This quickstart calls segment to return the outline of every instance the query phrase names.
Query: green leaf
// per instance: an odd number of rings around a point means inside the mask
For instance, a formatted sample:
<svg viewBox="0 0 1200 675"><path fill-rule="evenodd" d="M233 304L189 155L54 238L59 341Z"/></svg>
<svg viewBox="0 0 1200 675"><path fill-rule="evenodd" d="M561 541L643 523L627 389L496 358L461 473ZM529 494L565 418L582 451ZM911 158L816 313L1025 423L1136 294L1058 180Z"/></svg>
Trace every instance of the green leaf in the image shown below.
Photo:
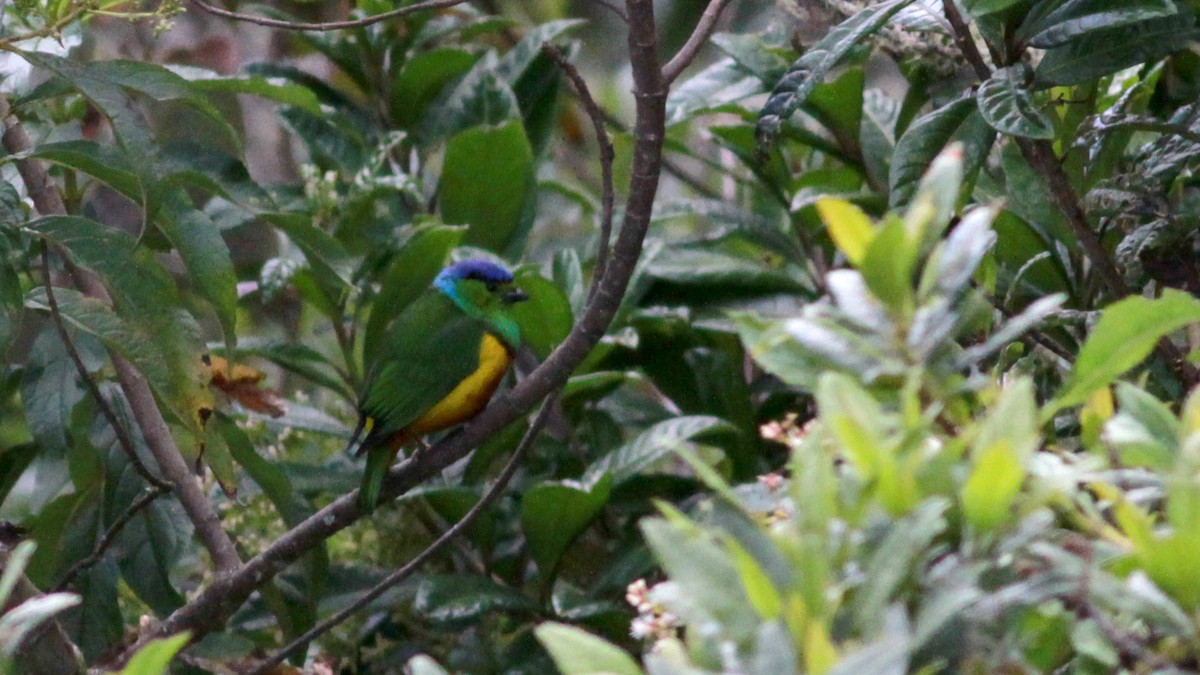
<svg viewBox="0 0 1200 675"><path fill-rule="evenodd" d="M1196 28L1194 14L1182 13L1177 15L1144 20L1136 23L1094 30L1061 46L1046 50L1035 71L1036 82L1043 86L1062 86L1083 83L1137 64L1153 62L1173 52L1186 49L1200 37L1200 31Z"/></svg>
<svg viewBox="0 0 1200 675"><path fill-rule="evenodd" d="M125 232L106 227L90 219L67 216L50 216L30 222L25 231L62 246L76 264L91 269L100 276L114 301L114 309L130 329L157 342L168 372L166 377L150 383L156 393L196 439L202 438L201 410L212 410L212 399L206 385L211 375L202 359L206 349L195 319L181 308L183 304L172 278L148 252L137 247L133 238Z"/></svg>
<svg viewBox="0 0 1200 675"><path fill-rule="evenodd" d="M325 115L313 113L299 107L285 107L279 113L289 128L305 143L312 161L323 169L337 169L343 176L350 177L357 173L367 162L369 153L366 142L361 133L340 114Z"/></svg>
<svg viewBox="0 0 1200 675"><path fill-rule="evenodd" d="M186 267L194 289L212 305L222 329L228 350L236 346L237 281L229 251L217 227L207 215L191 206L189 197L181 190L175 190L162 198L163 217L158 220L160 228L176 250Z"/></svg>
<svg viewBox="0 0 1200 675"><path fill-rule="evenodd" d="M855 592L852 605L856 624L863 635L875 635L882 629L887 608L903 583L911 577L927 554L931 544L947 527L945 513L950 507L949 499L935 497L926 500L911 514L893 523L886 536L874 546L866 562L865 581Z"/></svg>
<svg viewBox="0 0 1200 675"><path fill-rule="evenodd" d="M1148 19L1173 15L1177 13L1175 5L1168 0L1069 0L1043 16L1031 16L1016 33L1016 38L1029 46L1041 49L1047 49L1063 45L1072 40L1093 31L1135 23Z"/></svg>
<svg viewBox="0 0 1200 675"><path fill-rule="evenodd" d="M119 148L84 140L40 144L31 151L30 156L90 174L132 200L140 201L144 198L139 177L126 156Z"/></svg>
<svg viewBox="0 0 1200 675"><path fill-rule="evenodd" d="M841 61L852 48L865 38L877 31L895 14L913 1L911 0L889 0L865 8L832 29L816 44L811 47L793 64L775 87L759 115L756 133L761 147L771 144L778 135L783 121L789 118L805 101L816 85L820 83L829 71Z"/></svg>
<svg viewBox="0 0 1200 675"><path fill-rule="evenodd" d="M475 127L462 132L449 139L439 186L440 210L444 222L471 225L462 243L503 254L523 239L524 231L532 224L530 208L534 199L534 164L532 150L519 120L512 120L495 127Z"/></svg>
<svg viewBox="0 0 1200 675"><path fill-rule="evenodd" d="M140 157L141 162L153 157L151 136L143 116L131 99L131 94L138 94L159 102L178 101L197 111L210 120L236 145L239 141L236 133L213 103L186 80L162 66L147 62L118 60L81 63L46 53L23 52L23 57L69 82L109 118L123 146ZM148 177L150 166L139 167L141 175Z"/></svg>
<svg viewBox="0 0 1200 675"><path fill-rule="evenodd" d="M604 472L612 473L614 487L635 476L648 470L661 460L670 456L677 446L707 435L722 433L736 433L736 427L721 419L709 416L695 415L677 417L655 424L629 442L606 455L590 466L584 474L583 480L584 484L593 484L599 481Z"/></svg>
<svg viewBox="0 0 1200 675"><path fill-rule="evenodd" d="M719 60L677 85L672 87L667 100L667 125L674 125L688 120L699 114L717 111L752 96L762 93L763 85L760 79L747 73L731 58Z"/></svg>
<svg viewBox="0 0 1200 675"><path fill-rule="evenodd" d="M413 610L423 618L450 628L469 624L484 616L505 613L525 613L533 610L533 605L527 597L517 590L500 584L488 577L480 576L445 575L428 575L420 579L413 603Z"/></svg>
<svg viewBox="0 0 1200 675"><path fill-rule="evenodd" d="M993 143L995 132L985 120L980 112L974 96L965 96L915 119L898 141L893 155L889 179L889 206L893 208L908 203L915 194L921 178L927 169L946 146L955 141L963 143L964 174L970 176L981 166Z"/></svg>
<svg viewBox="0 0 1200 675"><path fill-rule="evenodd" d="M155 337L141 333L101 302L68 288L56 288L55 295L60 315L68 323L97 337L107 347L134 363L156 390L169 390L170 369ZM26 307L49 311L45 287L39 287L30 291L25 301Z"/></svg>
<svg viewBox="0 0 1200 675"><path fill-rule="evenodd" d="M80 597L72 593L51 593L31 598L8 610L0 618L0 655L11 657L15 655L25 637L55 615L80 603Z"/></svg>
<svg viewBox="0 0 1200 675"><path fill-rule="evenodd" d="M520 327L522 343L528 345L539 359L544 359L558 346L571 330L573 323L571 306L565 295L555 283L542 277L533 268L516 273L516 285L528 295L529 299L511 306L510 312Z"/></svg>
<svg viewBox="0 0 1200 675"><path fill-rule="evenodd" d="M72 409L86 396L76 368L68 356L57 333L49 325L34 343L21 379L21 400L28 429L40 451L49 455L61 457L67 448ZM49 490L49 485L40 487Z"/></svg>
<svg viewBox="0 0 1200 675"><path fill-rule="evenodd" d="M264 77L252 75L222 75L212 70L193 66L171 64L166 66L171 71L190 82L192 90L206 94L246 94L302 109L315 114L321 114L320 103L313 90L305 86L289 83L280 77Z"/></svg>
<svg viewBox="0 0 1200 675"><path fill-rule="evenodd" d="M625 650L575 627L559 623L547 622L534 629L536 637L550 654L558 670L564 675L641 675L642 671Z"/></svg>
<svg viewBox="0 0 1200 675"><path fill-rule="evenodd" d="M501 125L521 118L520 109L515 95L510 86L495 73L495 57L490 53L477 62L455 87L444 90L435 101L426 107L422 121L416 134L426 145L475 127L487 125Z"/></svg>
<svg viewBox="0 0 1200 675"><path fill-rule="evenodd" d="M572 481L544 481L524 492L521 499L521 525L533 557L543 578L550 579L556 568L559 560L573 541L601 511L607 502L613 482L611 474L604 473L595 484L587 485Z"/></svg>
<svg viewBox="0 0 1200 675"><path fill-rule="evenodd" d="M420 120L427 106L449 82L469 71L479 58L476 54L458 48L440 47L413 55L404 61L394 79L391 91L390 106L392 113L403 127L410 127Z"/></svg>
<svg viewBox="0 0 1200 675"><path fill-rule="evenodd" d="M1188 324L1200 321L1200 301L1188 293L1166 288L1159 299L1132 296L1107 306L1080 351L1074 369L1063 390L1049 406L1044 415L1065 407L1081 404L1096 390L1111 383L1116 377L1137 365L1150 354L1159 339Z"/></svg>
<svg viewBox="0 0 1200 675"><path fill-rule="evenodd" d="M148 643L133 656L122 671L120 675L160 675L166 672L175 655L189 643L190 637L189 633L185 632L166 638L154 640Z"/></svg>
<svg viewBox="0 0 1200 675"><path fill-rule="evenodd" d="M515 86L517 81L540 55L543 46L558 37L584 24L583 20L572 19L552 21L540 24L525 33L521 41L499 58L493 71L511 86Z"/></svg>
<svg viewBox="0 0 1200 675"><path fill-rule="evenodd" d="M1038 139L1054 139L1053 124L1049 116L1035 105L1026 86L1030 73L1028 66L1022 63L994 71L987 81L981 85L976 94L979 109L985 121L998 132L1014 136Z"/></svg>
<svg viewBox="0 0 1200 675"><path fill-rule="evenodd" d="M737 567L732 558L705 530L677 514L669 519L655 518L643 519L639 524L648 545L670 579L672 586L653 598L688 623L718 622L723 632L736 642L752 637L759 621L758 616L745 593Z"/></svg>

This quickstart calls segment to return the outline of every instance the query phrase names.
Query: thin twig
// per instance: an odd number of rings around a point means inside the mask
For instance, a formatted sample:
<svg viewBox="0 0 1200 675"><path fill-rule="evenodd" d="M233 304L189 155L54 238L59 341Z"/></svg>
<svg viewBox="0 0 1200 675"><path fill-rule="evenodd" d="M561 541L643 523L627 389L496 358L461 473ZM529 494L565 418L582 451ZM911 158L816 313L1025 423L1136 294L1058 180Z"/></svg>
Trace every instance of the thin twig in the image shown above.
<svg viewBox="0 0 1200 675"><path fill-rule="evenodd" d="M49 245L44 239L41 243L41 263L50 314L66 352L75 366L78 374L101 413L112 429L120 446L137 473L153 486L160 489L169 489L170 485L152 473L139 458L134 442L124 427L90 375L71 339L64 320L61 314L53 288L49 260Z"/></svg>
<svg viewBox="0 0 1200 675"><path fill-rule="evenodd" d="M495 481L484 493L475 505L437 539L406 564L383 579L348 606L322 621L257 665L248 675L266 675L295 651L349 618L396 585L410 576L423 564L443 549L472 524L500 495L511 479L544 424L556 395L552 394L546 399L517 447Z"/></svg>
<svg viewBox="0 0 1200 675"><path fill-rule="evenodd" d="M579 72L559 49L546 43L542 49L559 67L571 81L581 104L592 122L600 154L600 162L602 178L602 210L599 231L599 240L594 273L588 296L589 300L593 296L604 276L611 244L611 236L614 208L614 192L612 166L615 156L614 149L605 127L603 112L592 96L586 82Z"/></svg>
<svg viewBox="0 0 1200 675"><path fill-rule="evenodd" d="M687 41L662 69L662 78L665 84L670 85L694 59L713 31L722 11L729 0L711 0Z"/></svg>
<svg viewBox="0 0 1200 675"><path fill-rule="evenodd" d="M235 547L221 525L220 520L181 454L144 375L132 363L111 349L109 355L133 415L156 462L194 526L198 537L221 572L230 572L241 563ZM0 118L5 128L1 142L9 153L22 157L16 160L17 169L38 212L45 216L66 216L67 210L58 189L41 162L25 155L34 145L17 116L12 115L8 97L0 93ZM70 270L75 284L87 296L111 305L112 299L100 278L88 270L75 267Z"/></svg>
<svg viewBox="0 0 1200 675"><path fill-rule="evenodd" d="M171 491L168 484L151 486L141 493L109 527L97 542L91 554L75 563L54 586L53 591L62 591L69 585L80 572L96 564L115 541L116 537L134 516L160 496Z"/></svg>
<svg viewBox="0 0 1200 675"><path fill-rule="evenodd" d="M461 4L467 0L428 0L357 20L349 20L325 22L304 22L281 20L258 15L236 12L217 7L201 0L189 0L193 5L210 14L237 21L268 27L296 31L328 31L362 27L421 11L448 8Z"/></svg>

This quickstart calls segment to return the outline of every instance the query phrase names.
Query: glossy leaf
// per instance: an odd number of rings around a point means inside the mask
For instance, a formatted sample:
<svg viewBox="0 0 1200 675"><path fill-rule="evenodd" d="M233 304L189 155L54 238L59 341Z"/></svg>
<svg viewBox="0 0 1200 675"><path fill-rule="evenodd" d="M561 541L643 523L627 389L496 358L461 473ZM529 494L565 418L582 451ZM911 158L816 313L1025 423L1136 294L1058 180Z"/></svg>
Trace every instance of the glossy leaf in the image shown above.
<svg viewBox="0 0 1200 675"><path fill-rule="evenodd" d="M1060 46L1076 38L1093 31L1135 23L1148 19L1172 15L1177 12L1176 7L1167 0L1068 0L1047 14L1038 15L1036 20L1026 20L1015 36L1033 48L1046 49Z"/></svg>
<svg viewBox="0 0 1200 675"><path fill-rule="evenodd" d="M774 89L760 113L756 133L761 147L772 143L779 133L783 122L798 110L816 85L862 40L880 29L893 15L912 2L912 0L889 0L865 8L832 29L818 42L806 51L787 71Z"/></svg>
<svg viewBox="0 0 1200 675"><path fill-rule="evenodd" d="M963 143L963 162L965 175L972 175L985 159L995 137L995 133L981 115L974 97L967 96L935 109L915 120L898 140L891 164L889 205L893 207L908 203L916 193L918 183L937 155L952 142L957 141Z"/></svg>
<svg viewBox="0 0 1200 675"><path fill-rule="evenodd" d="M1149 19L1136 23L1094 30L1061 46L1048 49L1035 70L1035 81L1045 86L1059 86L1077 84L1106 75L1137 64L1156 60L1176 51L1185 49L1200 37L1200 30L1196 27L1194 14L1180 15Z"/></svg>
<svg viewBox="0 0 1200 675"><path fill-rule="evenodd" d="M121 675L158 675L167 671L169 666L175 655L187 645L191 636L185 632L166 638L153 640L137 651L121 671Z"/></svg>
<svg viewBox="0 0 1200 675"><path fill-rule="evenodd" d="M512 306L510 311L520 326L522 342L530 347L538 358L545 359L565 338L574 324L570 304L566 297L555 283L541 276L532 270L519 272L516 276L516 285L528 295L529 299Z"/></svg>
<svg viewBox="0 0 1200 675"><path fill-rule="evenodd" d="M982 84L976 93L976 99L983 118L996 131L1013 136L1037 139L1052 139L1054 135L1053 125L1048 115L1036 106L1026 86L1031 72L1023 63L994 71L987 81Z"/></svg>
<svg viewBox="0 0 1200 675"><path fill-rule="evenodd" d="M600 512L607 502L613 481L610 474L603 474L595 484L587 485L572 481L542 482L524 492L521 503L521 524L533 557L543 578L549 579L556 568L559 560L572 542Z"/></svg>
<svg viewBox="0 0 1200 675"><path fill-rule="evenodd" d="M598 481L605 472L612 473L614 487L651 468L661 460L670 456L678 445L685 444L697 438L711 434L736 432L736 428L719 418L708 416L683 416L664 421L650 427L628 443L614 450L590 466L585 473L583 480L587 484Z"/></svg>
<svg viewBox="0 0 1200 675"><path fill-rule="evenodd" d="M469 129L451 138L448 142L439 188L442 220L449 224L466 224L470 226L463 243L503 254L523 240L524 232L531 222L534 179L534 164L532 150L521 123L513 120L496 127L480 127Z"/></svg>

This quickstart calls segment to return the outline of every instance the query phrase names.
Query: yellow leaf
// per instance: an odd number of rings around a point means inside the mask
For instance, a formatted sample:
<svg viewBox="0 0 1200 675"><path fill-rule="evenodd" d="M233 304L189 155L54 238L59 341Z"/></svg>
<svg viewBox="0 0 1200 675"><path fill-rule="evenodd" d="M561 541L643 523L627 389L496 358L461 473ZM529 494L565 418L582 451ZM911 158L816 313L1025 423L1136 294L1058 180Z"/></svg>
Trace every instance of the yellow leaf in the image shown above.
<svg viewBox="0 0 1200 675"><path fill-rule="evenodd" d="M816 204L817 209L836 246L845 254L852 264L857 266L862 260L868 247L875 235L875 228L865 213L855 205L843 199L825 197L818 200Z"/></svg>
<svg viewBox="0 0 1200 675"><path fill-rule="evenodd" d="M805 636L803 657L806 672L820 675L830 670L838 659L837 651L830 638L828 630L820 621L809 621Z"/></svg>

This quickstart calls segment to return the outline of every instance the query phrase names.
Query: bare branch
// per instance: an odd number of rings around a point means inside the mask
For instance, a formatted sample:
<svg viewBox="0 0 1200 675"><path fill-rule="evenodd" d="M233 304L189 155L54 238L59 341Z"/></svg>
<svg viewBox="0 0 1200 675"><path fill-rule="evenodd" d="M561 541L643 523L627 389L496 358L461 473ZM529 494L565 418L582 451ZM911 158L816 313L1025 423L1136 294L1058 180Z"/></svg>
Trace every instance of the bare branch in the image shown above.
<svg viewBox="0 0 1200 675"><path fill-rule="evenodd" d="M592 96L586 82L575 67L569 62L561 51L552 45L546 44L542 50L552 58L573 84L580 102L592 122L600 152L600 159L602 179L602 208L595 268L589 294L590 300L604 276L611 244L614 203L614 194L612 166L615 155L613 146L606 130L603 112Z"/></svg>
<svg viewBox="0 0 1200 675"><path fill-rule="evenodd" d="M97 542L91 554L75 563L54 586L53 591L62 591L69 585L80 572L96 564L111 545L115 542L115 538L128 523L143 509L164 493L169 492L169 485L156 485L142 492L121 514L105 532Z"/></svg>
<svg viewBox="0 0 1200 675"><path fill-rule="evenodd" d="M467 0L427 0L376 15L354 20L323 22L301 22L276 19L258 15L236 12L217 7L201 0L189 0L189 2L207 13L233 20L268 27L296 31L311 31L318 32L363 27L421 11L448 8L461 4Z"/></svg>
<svg viewBox="0 0 1200 675"><path fill-rule="evenodd" d="M133 365L119 354L110 350L109 355L132 411L153 456L195 528L198 536L220 571L229 571L240 565L240 559L232 542L222 528L219 519L178 450L145 378ZM67 211L56 186L41 163L26 157L15 162L36 209L43 215L67 215ZM6 129L2 139L3 147L14 155L27 152L34 146L20 122L11 112L8 98L0 93L0 116ZM74 281L84 294L111 305L111 299L101 280L94 273L76 267L73 271Z"/></svg>
<svg viewBox="0 0 1200 675"><path fill-rule="evenodd" d="M406 579L422 565L443 549L476 520L478 516L496 500L510 481L519 465L543 427L557 394L553 394L544 400L540 409L525 434L493 484L488 488L475 505L437 539L401 568L391 573L348 606L317 624L264 661L258 664L248 675L266 675L295 651L358 612L397 584Z"/></svg>
<svg viewBox="0 0 1200 675"><path fill-rule="evenodd" d="M711 0L689 38L676 54L668 62L662 69L662 78L665 84L669 85L692 63L701 48L711 35L722 12L729 0Z"/></svg>
<svg viewBox="0 0 1200 675"><path fill-rule="evenodd" d="M661 77L652 0L627 0L630 30L628 41L634 78L637 117L630 185L622 228L618 234L605 275L592 300L565 340L546 360L510 391L500 396L470 423L426 452L417 453L391 469L381 492L384 499L393 499L463 457L489 437L525 413L563 383L604 335L620 304L642 250L661 173L667 88ZM231 575L222 576L125 651L123 659L154 638L190 630L193 640L221 627L254 590L314 546L362 517L355 491L337 499L283 535Z"/></svg>

